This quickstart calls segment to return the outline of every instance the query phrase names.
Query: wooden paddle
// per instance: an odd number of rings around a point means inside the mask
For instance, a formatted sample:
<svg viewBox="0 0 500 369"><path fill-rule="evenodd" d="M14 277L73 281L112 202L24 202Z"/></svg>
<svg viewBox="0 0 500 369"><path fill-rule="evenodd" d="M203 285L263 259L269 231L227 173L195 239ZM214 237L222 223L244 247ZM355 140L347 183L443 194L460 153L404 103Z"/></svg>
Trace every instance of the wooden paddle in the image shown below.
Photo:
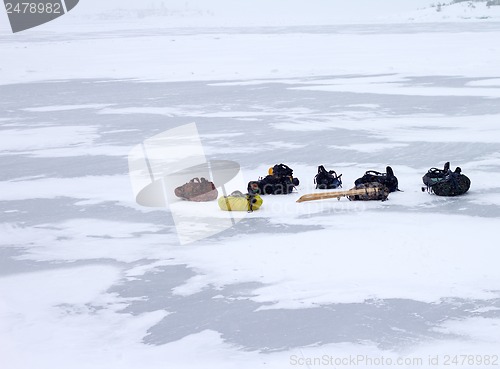
<svg viewBox="0 0 500 369"><path fill-rule="evenodd" d="M383 189L377 188L365 188L363 189L353 189L345 191L330 192L322 193L307 194L300 197L297 201L298 203L302 202L318 200L336 198L340 200L341 197L360 195L377 194Z"/></svg>

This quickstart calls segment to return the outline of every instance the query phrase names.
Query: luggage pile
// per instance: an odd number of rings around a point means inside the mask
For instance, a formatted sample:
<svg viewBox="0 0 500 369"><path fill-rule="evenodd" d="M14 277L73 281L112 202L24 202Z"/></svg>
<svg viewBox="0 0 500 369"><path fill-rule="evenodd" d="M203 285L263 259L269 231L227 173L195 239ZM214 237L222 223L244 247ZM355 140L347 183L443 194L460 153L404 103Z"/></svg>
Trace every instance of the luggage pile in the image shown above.
<svg viewBox="0 0 500 369"><path fill-rule="evenodd" d="M284 195L293 193L300 182L293 174L293 169L284 164L277 164L270 168L267 175L255 181L249 181L246 193L235 191L228 196L223 196L218 199L219 208L224 211L245 211L250 212L260 209L263 203L262 195ZM346 197L352 201L386 201L390 193L400 191L398 187L398 180L391 167L387 165L385 173L372 170L366 171L364 175L354 181L354 187L346 191L323 192L304 195L299 198L297 202L311 201L315 200ZM469 178L463 174L459 166L452 172L448 161L443 169L431 168L422 178L424 185L422 191L441 196L457 196L465 194L470 188L471 182ZM203 178L194 178L188 182L174 190L176 196L186 201L203 202L217 200L218 192L213 182ZM342 188L342 174L338 175L334 170L328 170L321 164L313 180L317 190L332 190Z"/></svg>

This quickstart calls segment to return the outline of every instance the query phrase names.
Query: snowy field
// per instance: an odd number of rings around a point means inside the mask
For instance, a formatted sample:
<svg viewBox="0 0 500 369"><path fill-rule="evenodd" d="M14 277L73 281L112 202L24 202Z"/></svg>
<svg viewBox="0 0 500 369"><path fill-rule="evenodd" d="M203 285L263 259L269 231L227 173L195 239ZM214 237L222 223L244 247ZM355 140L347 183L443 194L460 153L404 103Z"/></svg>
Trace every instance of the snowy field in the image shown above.
<svg viewBox="0 0 500 369"><path fill-rule="evenodd" d="M500 273L497 235L500 215L500 22L439 23L261 27L137 28L85 31L35 30L13 36L7 31L0 31L0 367L5 369L190 368L373 368L492 367L500 365ZM290 165L301 182L297 192L288 196L266 196L262 207L229 230L198 242L180 246L169 209L151 209L136 205L128 174L127 156L131 148L158 133L195 121L208 159L237 161L247 182L263 175L277 162ZM356 203L345 199L299 204L294 202L300 195L314 191L313 178L320 163L342 174L346 190L367 170L393 166L403 192L391 194L388 202ZM446 160L472 178L471 191L461 198L442 198L421 192L421 177L431 166L441 167ZM354 359L359 361L331 362L325 358Z"/></svg>

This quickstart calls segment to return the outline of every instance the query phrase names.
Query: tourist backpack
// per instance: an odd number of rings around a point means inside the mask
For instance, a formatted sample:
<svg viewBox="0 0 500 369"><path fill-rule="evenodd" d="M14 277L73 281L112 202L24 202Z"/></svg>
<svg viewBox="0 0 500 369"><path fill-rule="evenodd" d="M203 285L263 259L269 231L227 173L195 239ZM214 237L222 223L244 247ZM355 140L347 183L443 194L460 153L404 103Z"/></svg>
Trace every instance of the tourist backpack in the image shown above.
<svg viewBox="0 0 500 369"><path fill-rule="evenodd" d="M355 185L364 184L374 182L376 182L386 186L390 192L394 192L399 190L398 187L398 180L390 166L386 166L386 173L382 173L375 171L371 170L366 172L363 176L355 181Z"/></svg>
<svg viewBox="0 0 500 369"><path fill-rule="evenodd" d="M316 185L316 189L334 189L342 187L342 183L341 178L342 174L338 175L333 170L327 171L322 164L318 168L318 174L314 177L314 182Z"/></svg>
<svg viewBox="0 0 500 369"><path fill-rule="evenodd" d="M439 196L458 196L464 194L469 190L471 182L468 177L461 173L461 168L457 167L453 173L450 168L450 164L448 161L445 165L443 170L435 168L432 168L421 178L426 186L429 193L433 193ZM425 187L421 189L425 192Z"/></svg>
<svg viewBox="0 0 500 369"><path fill-rule="evenodd" d="M270 174L263 178L261 178L257 181L250 181L247 188L249 194L259 194L263 195L268 194L288 194L292 192L295 187L299 185L299 180L293 177L293 170L289 167L283 164L278 164L269 169Z"/></svg>
<svg viewBox="0 0 500 369"><path fill-rule="evenodd" d="M244 194L239 191L235 191L228 196L223 196L218 199L218 204L221 210L228 211L243 211L252 212L259 209L263 202L262 198L257 194Z"/></svg>
<svg viewBox="0 0 500 369"><path fill-rule="evenodd" d="M218 192L213 182L208 181L204 178L194 178L185 184L176 188L174 191L176 196L183 199L190 201L200 202L211 201L217 199Z"/></svg>

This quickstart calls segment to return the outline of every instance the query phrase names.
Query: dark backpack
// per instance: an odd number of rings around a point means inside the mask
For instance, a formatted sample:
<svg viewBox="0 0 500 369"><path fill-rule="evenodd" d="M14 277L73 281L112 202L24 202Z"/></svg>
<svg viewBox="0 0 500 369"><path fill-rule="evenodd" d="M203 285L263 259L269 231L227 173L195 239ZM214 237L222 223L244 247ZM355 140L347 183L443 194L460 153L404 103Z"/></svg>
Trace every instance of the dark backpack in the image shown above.
<svg viewBox="0 0 500 369"><path fill-rule="evenodd" d="M431 168L422 178L424 183L427 187L427 192L435 194L439 196L458 196L464 194L469 190L471 182L468 177L461 173L461 168L457 167L453 173L450 169L450 164L448 161L445 165L443 170L435 168ZM425 187L421 189L425 192Z"/></svg>
<svg viewBox="0 0 500 369"><path fill-rule="evenodd" d="M314 182L316 185L316 189L334 189L342 187L341 174L338 176L334 170L327 171L322 164L318 168L318 174L314 177Z"/></svg>
<svg viewBox="0 0 500 369"><path fill-rule="evenodd" d="M371 170L366 172L363 177L359 178L355 181L355 185L365 184L367 183L376 182L381 184L387 187L390 192L394 192L399 190L398 187L398 180L390 166L386 166L386 173L382 173L375 171Z"/></svg>
<svg viewBox="0 0 500 369"><path fill-rule="evenodd" d="M249 194L258 194L262 195L269 194L288 194L292 192L295 187L299 185L299 180L293 177L293 170L289 167L283 164L279 164L272 167L272 173L263 178L261 178L257 181L249 181L247 189Z"/></svg>

